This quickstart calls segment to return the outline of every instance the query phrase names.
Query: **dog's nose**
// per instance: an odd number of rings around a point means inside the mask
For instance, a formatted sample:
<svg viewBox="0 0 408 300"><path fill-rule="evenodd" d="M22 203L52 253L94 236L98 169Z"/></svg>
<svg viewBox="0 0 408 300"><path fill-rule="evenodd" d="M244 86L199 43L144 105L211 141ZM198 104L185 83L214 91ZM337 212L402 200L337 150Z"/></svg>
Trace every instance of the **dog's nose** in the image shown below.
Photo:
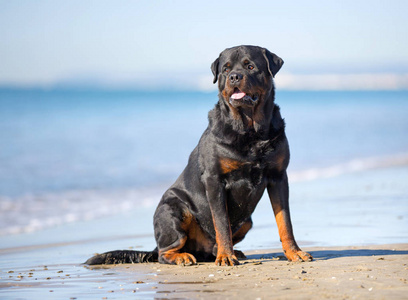
<svg viewBox="0 0 408 300"><path fill-rule="evenodd" d="M234 73L236 72L232 73L229 76L229 78L231 83L237 83L241 80L243 79L243 75L238 73Z"/></svg>

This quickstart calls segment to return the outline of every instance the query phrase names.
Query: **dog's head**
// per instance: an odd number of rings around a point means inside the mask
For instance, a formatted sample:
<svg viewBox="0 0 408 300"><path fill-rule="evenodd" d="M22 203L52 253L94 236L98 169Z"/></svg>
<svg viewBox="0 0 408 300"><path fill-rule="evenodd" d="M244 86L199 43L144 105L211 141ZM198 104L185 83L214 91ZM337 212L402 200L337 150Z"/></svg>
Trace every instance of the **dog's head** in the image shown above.
<svg viewBox="0 0 408 300"><path fill-rule="evenodd" d="M236 109L240 107L252 107L265 100L271 92L273 88L273 78L279 70L283 64L283 60L273 53L264 48L253 46L236 46L238 47L229 48L223 51L213 63L211 67L214 77L213 83L219 82L218 86L223 99L231 107Z"/></svg>

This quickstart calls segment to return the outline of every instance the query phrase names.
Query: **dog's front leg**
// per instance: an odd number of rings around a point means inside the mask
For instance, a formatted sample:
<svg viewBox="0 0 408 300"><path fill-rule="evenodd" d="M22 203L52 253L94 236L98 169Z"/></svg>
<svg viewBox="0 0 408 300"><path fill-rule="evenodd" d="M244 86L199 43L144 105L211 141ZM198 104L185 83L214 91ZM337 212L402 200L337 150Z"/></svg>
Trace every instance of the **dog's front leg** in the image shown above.
<svg viewBox="0 0 408 300"><path fill-rule="evenodd" d="M278 228L280 238L282 243L282 247L285 255L290 261L308 261L312 260L312 256L310 254L303 251L299 248L296 242L294 237L290 215L288 198L289 196L288 181L286 171L280 179L276 180L273 182L269 183L267 188L268 192L275 216Z"/></svg>
<svg viewBox="0 0 408 300"><path fill-rule="evenodd" d="M228 215L228 210L225 189L220 183L220 179L208 176L205 181L207 198L209 202L214 227L215 231L217 248L216 261L215 260L216 265L228 266L237 265L239 264L237 257L234 254L233 248L231 227Z"/></svg>

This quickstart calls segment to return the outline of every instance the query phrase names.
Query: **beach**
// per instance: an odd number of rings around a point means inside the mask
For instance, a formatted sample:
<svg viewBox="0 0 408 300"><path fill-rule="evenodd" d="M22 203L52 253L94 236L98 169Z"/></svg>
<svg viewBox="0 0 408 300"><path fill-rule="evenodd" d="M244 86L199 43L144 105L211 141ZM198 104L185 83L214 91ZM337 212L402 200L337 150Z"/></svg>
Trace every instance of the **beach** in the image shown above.
<svg viewBox="0 0 408 300"><path fill-rule="evenodd" d="M213 263L202 263L189 267L149 264L86 267L83 263L94 254L119 249L151 251L156 247L153 232L153 214L161 196L183 170L189 155L207 125L207 114L216 101L216 94L192 92L89 91L67 90L0 90L0 242L0 299L7 299L256 299L354 299L407 299L408 223L408 121L406 117L408 93L403 92L283 92L276 95L287 125L286 130L291 150L291 160L288 171L290 194L289 201L295 238L302 249L311 253L316 261L304 263L291 263L284 259L273 212L266 192L252 215L254 225L243 241L235 247L246 254L248 259L233 267L218 267Z"/></svg>
<svg viewBox="0 0 408 300"><path fill-rule="evenodd" d="M247 260L241 260L240 266L228 267L219 267L212 263L200 263L194 266L175 266L152 263L125 265L87 267L82 265L50 265L2 269L1 273L0 294L1 299L272 299L407 299L408 285L408 244L396 244L359 247L315 247L306 249L314 256L314 262L296 263L288 262L281 251L277 249L247 252Z"/></svg>
<svg viewBox="0 0 408 300"><path fill-rule="evenodd" d="M244 251L248 260L241 260L241 265L232 267L220 267L212 263L200 263L195 266L171 266L156 263L106 266L87 266L82 263L95 253L118 249L151 250L155 247L150 218L154 208L147 207L127 214L79 223L70 224L51 229L26 234L1 237L2 245L0 252L0 298L5 299L238 299L362 299L407 299L408 290L407 187L404 180L408 172L407 165L391 168L379 169L293 184L292 210L295 235L301 247L313 255L314 262L294 263L288 262L282 253L271 209L267 210L267 198L262 200L254 215L254 227L236 248ZM340 183L345 189L335 194L329 192ZM340 199L349 199L341 208L332 205ZM310 208L305 209L299 199L299 192ZM319 217L333 210L330 218ZM267 214L272 224L262 222ZM357 204L363 202L365 206L351 205L350 200ZM390 204L386 210L382 200Z"/></svg>
<svg viewBox="0 0 408 300"><path fill-rule="evenodd" d="M407 261L408 249L408 244L398 244L363 247L344 247L314 248L306 249L314 255L315 261L310 263L293 263L286 261L281 250L254 251L248 253L248 259L241 262L239 266L222 268L210 263L203 263L196 266L186 267L179 267L155 264L139 266L122 266L105 269L95 269L100 273L115 272L117 277L121 277L117 282L124 281L123 290L120 286L112 291L119 294L136 293L136 297L139 295L155 293L155 298L218 299L320 299L328 298L341 299L363 298L378 299L406 299L408 288L408 265ZM144 275L135 282L128 282L133 273L143 271Z"/></svg>
<svg viewBox="0 0 408 300"><path fill-rule="evenodd" d="M408 41L408 1L295 1L233 1L71 1L0 1L0 300L153 299L346 299L408 299ZM157 237L161 261L173 262L189 255L173 253L190 251L199 259L214 251L240 256L239 266L219 266L210 261L184 266L149 263L106 265L85 265L93 256L117 250L134 262L135 256L156 257ZM290 262L284 255L295 244L315 258L307 262ZM130 254L130 250L154 253Z"/></svg>

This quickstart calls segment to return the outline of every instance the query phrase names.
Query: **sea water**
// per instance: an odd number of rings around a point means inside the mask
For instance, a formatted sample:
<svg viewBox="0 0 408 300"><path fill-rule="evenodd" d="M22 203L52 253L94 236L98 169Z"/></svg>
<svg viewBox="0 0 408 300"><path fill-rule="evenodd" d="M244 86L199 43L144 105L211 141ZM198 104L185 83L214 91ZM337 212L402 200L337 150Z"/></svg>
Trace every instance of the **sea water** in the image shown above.
<svg viewBox="0 0 408 300"><path fill-rule="evenodd" d="M35 89L0 89L0 235L24 233L53 227L67 223L75 223L135 210L139 207L156 207L164 190L179 176L186 164L189 156L208 124L207 114L218 100L217 93L161 91L152 92L121 90L86 90L64 89L47 90ZM277 91L276 101L286 122L286 131L291 151L291 160L288 172L291 182L300 183L315 179L322 179L374 168L405 164L408 160L408 91L388 92L301 92Z"/></svg>

